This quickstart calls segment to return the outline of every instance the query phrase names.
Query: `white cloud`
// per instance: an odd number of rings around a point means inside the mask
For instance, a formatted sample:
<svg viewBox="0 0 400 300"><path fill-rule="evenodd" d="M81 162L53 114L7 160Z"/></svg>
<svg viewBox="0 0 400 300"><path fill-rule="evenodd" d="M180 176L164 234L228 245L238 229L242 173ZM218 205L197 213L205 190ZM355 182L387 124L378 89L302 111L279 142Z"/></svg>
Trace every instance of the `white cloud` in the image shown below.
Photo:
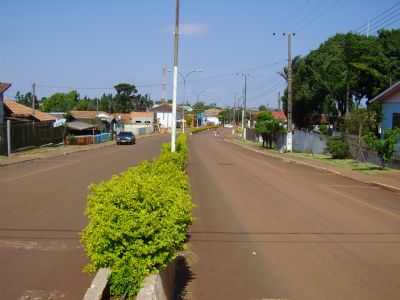
<svg viewBox="0 0 400 300"><path fill-rule="evenodd" d="M185 23L187 24L181 24L180 27L180 33L181 35L192 36L200 36L208 34L209 28L207 24L205 24ZM168 26L168 28L164 31L168 32L173 33L175 28L173 27L175 26Z"/></svg>

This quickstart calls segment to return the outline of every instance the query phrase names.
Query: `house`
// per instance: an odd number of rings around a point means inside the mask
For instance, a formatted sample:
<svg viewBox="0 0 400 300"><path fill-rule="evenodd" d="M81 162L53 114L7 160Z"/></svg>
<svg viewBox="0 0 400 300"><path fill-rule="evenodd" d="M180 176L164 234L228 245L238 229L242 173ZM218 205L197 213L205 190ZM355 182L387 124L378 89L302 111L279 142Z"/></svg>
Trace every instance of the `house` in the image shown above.
<svg viewBox="0 0 400 300"><path fill-rule="evenodd" d="M131 124L152 125L154 122L154 112L132 112L130 113L114 113L113 115L116 120L120 120L122 123L127 124Z"/></svg>
<svg viewBox="0 0 400 300"><path fill-rule="evenodd" d="M384 131L386 129L392 129L396 127L400 128L400 82L396 83L381 93L371 100L370 99L369 103L373 103L377 101L382 103L382 107L383 117L381 125L381 129Z"/></svg>
<svg viewBox="0 0 400 300"><path fill-rule="evenodd" d="M4 105L4 95L5 91L7 91L11 86L11 84L10 83L6 83L0 82L0 125L2 125L3 124L5 120Z"/></svg>
<svg viewBox="0 0 400 300"><path fill-rule="evenodd" d="M168 129L172 128L172 105L168 103L161 103L161 104L154 106L150 111L154 113L154 118L156 123L160 126L161 129ZM182 117L182 113L178 110L177 109L176 121L181 120Z"/></svg>
<svg viewBox="0 0 400 300"><path fill-rule="evenodd" d="M82 111L74 110L70 111L70 116L71 116L73 120L68 120L71 121L79 121L86 124L87 125L95 125L96 130L104 132L104 131L109 132L111 129L114 118L112 115L102 111Z"/></svg>
<svg viewBox="0 0 400 300"><path fill-rule="evenodd" d="M219 125L220 125L219 115L222 111L221 109L215 108L211 108L204 111L204 120L206 124Z"/></svg>
<svg viewBox="0 0 400 300"><path fill-rule="evenodd" d="M5 119L11 120L13 122L25 122L34 121L44 123L48 123L52 124L56 121L56 117L46 113L31 108L21 104L13 100L8 99L4 101L4 113Z"/></svg>
<svg viewBox="0 0 400 300"><path fill-rule="evenodd" d="M273 111L271 112L273 117L281 122L285 124L287 123L287 119L286 114L282 111Z"/></svg>

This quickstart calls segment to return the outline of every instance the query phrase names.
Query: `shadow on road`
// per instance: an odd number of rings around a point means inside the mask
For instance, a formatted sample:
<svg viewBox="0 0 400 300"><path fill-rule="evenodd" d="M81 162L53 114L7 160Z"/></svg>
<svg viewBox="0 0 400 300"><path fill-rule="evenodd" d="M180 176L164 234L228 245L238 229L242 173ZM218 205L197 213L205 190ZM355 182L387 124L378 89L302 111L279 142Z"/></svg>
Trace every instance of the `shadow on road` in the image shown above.
<svg viewBox="0 0 400 300"><path fill-rule="evenodd" d="M187 295L187 287L188 285L195 277L187 261L186 257L182 256L178 256L176 260L176 273L174 298L172 298L176 300L185 300Z"/></svg>

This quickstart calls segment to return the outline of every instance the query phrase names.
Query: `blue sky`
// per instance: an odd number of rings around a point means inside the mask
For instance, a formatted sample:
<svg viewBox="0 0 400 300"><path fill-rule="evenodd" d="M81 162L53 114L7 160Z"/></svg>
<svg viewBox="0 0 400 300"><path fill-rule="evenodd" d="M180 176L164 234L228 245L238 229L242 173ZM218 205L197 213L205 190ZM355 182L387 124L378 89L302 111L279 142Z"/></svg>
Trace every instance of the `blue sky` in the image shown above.
<svg viewBox="0 0 400 300"><path fill-rule="evenodd" d="M157 101L161 95L162 67L165 63L169 68L172 64L173 39L171 26L174 22L175 0L116 0L112 1L92 0L79 1L75 0L2 0L0 15L1 38L0 45L0 81L12 82L13 86L6 96L13 97L18 90L25 92L29 91L32 83L36 81L38 97L46 96L57 91L69 91L69 87L77 89L81 95L95 96L112 90L113 85L120 82L127 82L137 84L141 93L148 93ZM272 36L273 32L297 32L293 44L294 55L306 53L337 32L345 32L356 29L378 14L394 5L398 0L363 1L359 0L282 0L278 1L256 0L241 1L231 0L181 0L181 21L183 28L180 51L180 68L183 73L200 67L204 72L193 74L189 77L187 89L188 98L193 103L201 91L200 100L226 105L233 104L234 96L242 94L242 79L234 74L243 70L250 73L248 88L249 107L264 104L275 106L278 91L282 91L285 84L276 73L286 64L287 42L283 36ZM171 98L171 81L169 77L168 84L168 98ZM180 84L179 89L182 100L183 88ZM396 28L400 22L389 26Z"/></svg>

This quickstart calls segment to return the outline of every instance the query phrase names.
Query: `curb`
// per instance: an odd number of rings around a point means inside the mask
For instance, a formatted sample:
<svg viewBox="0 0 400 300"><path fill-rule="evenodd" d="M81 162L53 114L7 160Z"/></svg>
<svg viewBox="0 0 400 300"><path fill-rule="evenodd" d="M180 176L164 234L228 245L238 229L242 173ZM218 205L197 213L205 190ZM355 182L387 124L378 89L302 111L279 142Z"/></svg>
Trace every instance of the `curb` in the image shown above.
<svg viewBox="0 0 400 300"><path fill-rule="evenodd" d="M303 161L295 160L297 159L283 157L263 151L252 148L234 141L223 138L225 142L239 146L248 150L267 156L279 159L285 162L298 164L329 173L339 176L361 183L374 186L393 192L400 192L400 188L374 181L367 181L347 175L335 170L329 168L317 166Z"/></svg>
<svg viewBox="0 0 400 300"><path fill-rule="evenodd" d="M110 143L108 144L97 144L100 146L91 148L89 145L88 148L84 149L74 150L70 152L66 152L62 153L52 156L36 157L23 160L6 163L1 163L0 161L0 168L16 165L24 163L28 163L33 161L45 159L50 158L55 158L63 156L66 156L71 154L95 150L117 145L114 143ZM149 135L146 135L138 136L137 139L141 139L155 136L162 135L163 134L153 134Z"/></svg>

